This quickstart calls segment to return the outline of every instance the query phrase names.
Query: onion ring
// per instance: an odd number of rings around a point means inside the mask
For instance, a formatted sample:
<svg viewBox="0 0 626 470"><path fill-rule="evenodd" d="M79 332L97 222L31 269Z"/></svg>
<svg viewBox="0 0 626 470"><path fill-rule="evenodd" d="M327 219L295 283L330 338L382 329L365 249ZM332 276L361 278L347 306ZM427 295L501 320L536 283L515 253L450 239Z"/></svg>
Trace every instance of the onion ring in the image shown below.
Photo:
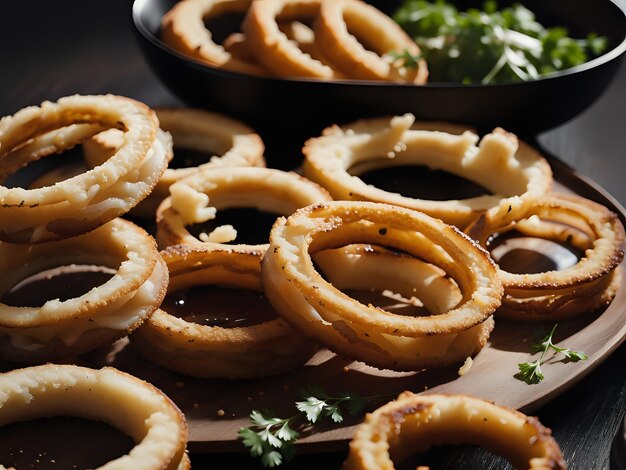
<svg viewBox="0 0 626 470"><path fill-rule="evenodd" d="M624 229L617 216L605 207L578 196L559 194L552 194L537 201L517 206L509 211L498 209L487 211L467 228L467 233L484 247L488 246L490 237L495 233L501 234L514 229L526 235L544 238L562 242L570 242L585 252L584 258L574 265L564 269L534 274L515 274L499 269L498 274L506 291L502 306L498 313L506 317L528 320L554 320L587 313L608 304L615 294L621 276L612 274L623 258Z"/></svg>
<svg viewBox="0 0 626 470"><path fill-rule="evenodd" d="M314 18L319 12L321 0L254 0L251 5L242 24L242 29L257 60L271 72L277 76L286 77L305 77L327 79L333 79L344 78L342 74L336 70L332 66L317 59L300 49L297 43L290 40L279 28L278 22L285 22L305 18Z"/></svg>
<svg viewBox="0 0 626 470"><path fill-rule="evenodd" d="M6 177L6 168L15 168L9 156L20 147L54 130L77 124L92 124L90 132L116 127L125 129L125 143L112 157L99 167L51 186L37 189L9 188L0 186L0 240L15 243L37 243L70 237L90 231L127 212L150 193L167 166L166 151L157 135L158 121L153 112L143 104L127 98L107 95L103 96L74 96L62 98L57 103L45 102L39 107L31 107L23 109L12 116L0 119L0 174ZM54 142L54 150L59 153L79 142L60 139ZM27 152L23 154L19 155L34 155ZM45 154L53 153L48 149Z"/></svg>
<svg viewBox="0 0 626 470"><path fill-rule="evenodd" d="M214 218L217 210L233 207L255 207L261 210L287 215L293 213L297 208L321 202L329 201L330 197L324 189L296 174L265 168L238 167L206 170L186 178L171 186L170 191L172 196L163 201L157 212L157 239L161 247L179 244L202 243L184 227L189 224L200 223ZM236 233L232 226L222 226L210 233L203 241L214 243L226 243L235 239ZM266 246L237 244L239 245L224 245L223 248L236 246L242 249L255 250Z"/></svg>
<svg viewBox="0 0 626 470"><path fill-rule="evenodd" d="M295 42L300 50L314 59L326 64L329 61L316 45L314 31L306 25L298 21L278 22L278 29L286 36L289 41ZM256 62L256 58L253 48L246 37L243 33L236 32L229 35L224 41L223 47L237 57L252 62Z"/></svg>
<svg viewBox="0 0 626 470"><path fill-rule="evenodd" d="M560 448L552 436L550 429L544 427L536 418L527 416L518 411L496 405L481 399L460 395L418 395L405 391L394 401L390 402L367 415L365 422L359 426L351 443L348 457L342 468L346 470L391 470L395 468L394 461L399 462L414 454L426 451L432 446L446 444L452 445L469 444L479 445L506 458L518 469L541 470L565 470L566 466Z"/></svg>
<svg viewBox="0 0 626 470"><path fill-rule="evenodd" d="M488 334L489 328L482 326L500 304L502 288L496 274L496 269L487 253L453 227L415 211L378 203L337 201L307 207L297 211L287 219L281 218L275 223L270 236L270 246L264 258L262 273L266 297L278 312L297 329L342 355L377 367L398 370L415 370L422 367L447 365L476 352L474 341L470 341L472 348L461 357L446 356L455 340L467 345L467 337L476 338L476 329L483 327ZM464 296L457 307L444 313L425 317L405 317L364 305L344 294L324 279L315 269L310 256L321 250L348 245L355 243L370 243L400 249L441 269L456 282Z"/></svg>
<svg viewBox="0 0 626 470"><path fill-rule="evenodd" d="M161 27L161 38L165 44L177 51L196 60L212 66L243 73L263 76L267 75L266 71L261 67L255 64L240 60L213 41L211 32L206 28L204 21L209 18L219 16L226 13L246 13L252 0L184 0L175 4L173 8L163 16Z"/></svg>
<svg viewBox="0 0 626 470"><path fill-rule="evenodd" d="M318 348L279 317L253 325L229 328L197 324L172 315L161 308L131 336L132 343L150 360L168 369L191 376L235 379L263 377L282 373L304 363ZM162 253L170 271L169 293L196 286L208 286L215 285L240 288L254 292L262 292L260 273L262 252L215 248L208 246L179 245L166 248ZM235 293L232 301L236 301Z"/></svg>
<svg viewBox="0 0 626 470"><path fill-rule="evenodd" d="M183 108L181 109L159 109L155 110L162 129L171 133L176 148L205 152L209 155L218 154L211 157L207 155L207 162L195 167L166 169L151 194L141 205L133 211L133 215L153 217L159 205L169 194L169 187L176 182L195 173L200 169L239 166L254 166L265 167L263 141L253 130L238 121L219 114L196 109ZM89 166L94 167L104 163L123 143L123 134L115 129L110 129L95 136L83 144L85 159Z"/></svg>
<svg viewBox="0 0 626 470"><path fill-rule="evenodd" d="M168 279L167 269L157 250L154 240L133 223L120 219L115 220L89 233L70 239L32 246L0 244L0 271L4 273L0 281L0 299L21 281L32 275L49 269L74 263L104 265L117 270L116 275L103 284L80 296L63 301L58 299L50 300L39 308L10 306L0 302L0 358L16 362L40 362L65 358L87 352L112 343L137 327L158 308L165 295Z"/></svg>
<svg viewBox="0 0 626 470"><path fill-rule="evenodd" d="M113 368L107 367L97 370L71 365L48 364L40 366L20 369L0 374L0 425L52 416L74 416L107 423L129 435L137 443L131 452L98 468L104 470L183 470L191 468L186 454L187 428L184 415L166 395L151 384Z"/></svg>
<svg viewBox="0 0 626 470"><path fill-rule="evenodd" d="M336 67L341 70L350 78L370 80L395 81L423 84L427 82L428 72L426 62L421 58L415 68L409 68L390 60L387 54L391 52L407 52L413 56L420 56L420 48L391 18L365 2L356 0L322 0L314 28L317 45ZM358 40L366 41L370 50L366 49Z"/></svg>
<svg viewBox="0 0 626 470"><path fill-rule="evenodd" d="M505 207L521 205L525 200L533 200L549 191L552 183L552 173L546 160L530 147L519 141L514 136L499 129L485 136L477 148L478 136L465 127L436 123L414 123L414 116L408 114L400 117L365 120L343 127L335 126L325 129L322 136L308 140L304 148L305 160L303 167L304 175L327 189L336 200L366 200L391 204L418 210L461 228L465 227L482 212L493 207ZM353 167L363 171L372 168L413 164L444 170L476 182L495 194L461 200L433 201L411 198L378 189L347 172Z"/></svg>

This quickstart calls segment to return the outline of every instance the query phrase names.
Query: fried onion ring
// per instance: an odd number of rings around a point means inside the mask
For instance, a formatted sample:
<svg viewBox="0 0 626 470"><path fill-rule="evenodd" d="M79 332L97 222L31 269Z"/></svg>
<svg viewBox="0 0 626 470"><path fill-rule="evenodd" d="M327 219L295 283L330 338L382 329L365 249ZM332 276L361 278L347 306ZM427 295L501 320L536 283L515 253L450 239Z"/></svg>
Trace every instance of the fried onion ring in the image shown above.
<svg viewBox="0 0 626 470"><path fill-rule="evenodd" d="M278 29L286 36L288 40L296 43L299 49L313 58L323 63L328 63L328 60L315 43L315 36L313 30L306 25L298 21L278 22ZM253 48L246 37L243 33L236 32L228 36L224 41L224 47L235 56L247 61L254 62L256 61Z"/></svg>
<svg viewBox="0 0 626 470"><path fill-rule="evenodd" d="M552 194L537 201L517 206L509 210L498 209L487 211L467 228L467 233L484 247L488 246L490 239L495 233L502 234L514 229L528 236L544 238L559 242L572 244L584 252L584 257L574 265L564 269L534 274L515 274L499 269L498 273L505 290L502 307L497 313L503 316L523 320L554 320L587 313L607 305L614 296L620 281L620 274L613 273L623 258L624 229L617 215L600 205L579 196L560 194Z"/></svg>
<svg viewBox="0 0 626 470"><path fill-rule="evenodd" d="M344 127L335 126L325 129L322 136L308 140L304 148L305 160L303 167L304 175L327 189L336 200L366 200L386 203L418 210L461 228L465 227L482 212L493 207L517 206L528 200L533 200L549 191L552 183L552 173L546 160L530 147L521 142L513 135L498 129L482 138L480 145L476 146L479 137L467 128L439 123L414 123L414 116L408 114L400 117L363 120ZM461 200L435 201L410 198L365 184L358 176L352 176L349 170L359 173L375 168L403 165L423 165L452 173L476 182L495 194Z"/></svg>
<svg viewBox="0 0 626 470"><path fill-rule="evenodd" d="M0 240L16 243L37 243L70 237L90 231L127 212L150 193L167 166L166 149L157 137L158 121L153 112L143 104L127 98L107 95L103 96L72 96L59 99L57 103L45 102L39 107L28 107L0 120L0 173L3 177L16 169L12 159L16 154L21 167L24 154L36 159L41 156L36 153L19 151L20 146L32 144L31 141L60 128L72 129L72 124L92 124L86 132L69 132L60 136L84 136L112 127L125 129L124 144L110 159L96 168L51 186L36 189L8 188L0 186ZM50 143L56 154L80 142L58 138ZM48 146L43 154L54 153Z"/></svg>
<svg viewBox="0 0 626 470"><path fill-rule="evenodd" d="M282 373L304 363L318 348L279 317L247 326L227 328L203 325L184 320L169 313L161 308L131 336L132 343L150 360L166 368L188 375L200 377L215 377L232 379L265 377ZM217 286L238 288L261 293L261 252L216 248L205 246L178 245L170 247L161 252L170 272L169 293L197 286ZM237 301L237 294L233 293L233 302ZM248 316L255 312L248 312Z"/></svg>
<svg viewBox="0 0 626 470"><path fill-rule="evenodd" d="M183 54L211 66L238 72L263 76L267 75L266 71L257 64L247 62L235 57L221 46L213 41L211 32L206 28L204 21L209 18L216 17L228 13L246 13L252 0L184 0L175 4L173 8L162 17L161 38L166 45Z"/></svg>
<svg viewBox="0 0 626 470"><path fill-rule="evenodd" d="M351 78L370 80L395 81L423 84L427 82L428 72L426 62L420 58L416 67L410 68L397 63L386 54L392 52L407 52L413 56L420 56L420 50L417 44L404 32L400 26L389 17L372 6L362 1L354 0L322 0L314 28L317 45L336 67ZM359 39L368 45L369 50L363 46Z"/></svg>
<svg viewBox="0 0 626 470"><path fill-rule="evenodd" d="M561 451L550 430L542 425L536 418L527 416L515 410L493 404L484 400L461 395L418 395L405 391L397 398L367 415L365 422L359 426L351 443L348 457L342 468L346 470L391 470L395 468L394 462L399 462L414 454L423 452L436 445L451 445L472 444L481 446L496 454L504 456L518 469L541 470L565 470L566 466Z"/></svg>
<svg viewBox="0 0 626 470"><path fill-rule="evenodd" d="M115 275L105 283L80 296L62 301L58 299L50 300L40 307L18 307L0 303L0 358L16 362L39 362L61 359L81 354L112 343L136 328L157 309L165 296L168 280L167 269L157 250L154 240L133 223L120 219L116 219L89 233L69 239L34 246L0 244L0 271L4 274L0 280L0 299L22 280L48 269L74 264L89 264L117 269Z"/></svg>
<svg viewBox="0 0 626 470"><path fill-rule="evenodd" d="M151 384L113 368L107 367L97 370L71 365L48 364L40 366L20 369L0 374L0 426L49 416L73 416L107 423L128 435L137 443L131 452L98 468L104 470L183 470L191 468L186 452L187 426L184 416L174 403L162 392Z"/></svg>
<svg viewBox="0 0 626 470"><path fill-rule="evenodd" d="M205 152L207 156L207 162L197 166L166 169L151 194L132 214L136 216L153 217L159 205L169 194L169 187L176 182L195 173L200 169L239 166L254 166L265 167L263 140L253 130L238 121L219 114L196 109L184 108L180 109L159 109L155 110L162 129L172 134L174 147L182 149ZM115 129L110 129L95 136L83 144L85 161L93 168L103 163L123 144L123 134Z"/></svg>
<svg viewBox="0 0 626 470"><path fill-rule="evenodd" d="M307 207L297 211L287 219L281 218L275 223L270 236L270 246L264 258L262 273L266 297L281 315L299 330L342 355L377 367L398 370L415 370L422 367L448 365L478 351L476 340L478 328L488 335L490 326L484 326L500 303L502 289L493 263L486 252L456 229L426 215L406 209L378 203L337 201ZM338 290L316 271L311 256L324 249L339 247L356 243L370 243L401 250L442 270L457 284L463 296L458 306L446 312L425 317L410 317L394 314L360 303ZM464 345L463 357L457 357L455 344Z"/></svg>
<svg viewBox="0 0 626 470"><path fill-rule="evenodd" d="M164 200L157 210L157 239L161 247L179 244L189 244L206 242L215 243L227 243L236 239L236 230L231 226L222 226L207 234L204 240L197 239L186 229L186 225L204 222L214 218L217 210L235 207L255 207L260 210L286 215L290 215L297 209L308 205L328 201L332 199L324 189L296 174L267 168L237 167L205 170L186 178L171 186L170 191L172 196ZM257 245L238 244L233 246L249 250L260 249Z"/></svg>
<svg viewBox="0 0 626 470"><path fill-rule="evenodd" d="M287 35L280 30L278 23L307 18L314 18L319 12L321 0L254 0L251 5L242 24L243 31L256 58L262 64L272 73L281 77L305 77L327 79L346 78L327 63L320 61L321 57L315 58L301 49L296 42L289 39Z"/></svg>

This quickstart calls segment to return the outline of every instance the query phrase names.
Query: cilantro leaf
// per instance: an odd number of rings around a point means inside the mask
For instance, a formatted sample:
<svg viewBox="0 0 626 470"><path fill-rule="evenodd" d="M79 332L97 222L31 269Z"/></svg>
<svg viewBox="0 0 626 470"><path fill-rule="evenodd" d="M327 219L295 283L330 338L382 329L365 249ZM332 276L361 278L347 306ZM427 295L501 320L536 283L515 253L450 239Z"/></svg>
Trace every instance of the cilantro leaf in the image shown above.
<svg viewBox="0 0 626 470"><path fill-rule="evenodd" d="M325 405L325 401L321 400L316 397L309 397L304 401L296 402L296 406L298 410L306 414L306 419L312 423L316 423Z"/></svg>

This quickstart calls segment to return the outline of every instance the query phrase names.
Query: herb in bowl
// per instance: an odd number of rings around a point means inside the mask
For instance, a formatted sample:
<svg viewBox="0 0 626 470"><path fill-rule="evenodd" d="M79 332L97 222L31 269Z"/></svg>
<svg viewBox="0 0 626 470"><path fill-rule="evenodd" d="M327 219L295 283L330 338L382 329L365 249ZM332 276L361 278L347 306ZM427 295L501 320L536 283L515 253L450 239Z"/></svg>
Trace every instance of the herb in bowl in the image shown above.
<svg viewBox="0 0 626 470"><path fill-rule="evenodd" d="M433 3L423 0L405 0L403 5L395 12L394 18L419 45L429 68L429 81L491 84L519 82L537 79L542 75L566 69L581 64L602 53L607 48L607 38L591 33L584 39L569 38L567 29L560 27L546 28L537 21L533 12L519 4L499 10L495 1L487 1L482 10L476 9L461 12L454 6L442 0Z"/></svg>

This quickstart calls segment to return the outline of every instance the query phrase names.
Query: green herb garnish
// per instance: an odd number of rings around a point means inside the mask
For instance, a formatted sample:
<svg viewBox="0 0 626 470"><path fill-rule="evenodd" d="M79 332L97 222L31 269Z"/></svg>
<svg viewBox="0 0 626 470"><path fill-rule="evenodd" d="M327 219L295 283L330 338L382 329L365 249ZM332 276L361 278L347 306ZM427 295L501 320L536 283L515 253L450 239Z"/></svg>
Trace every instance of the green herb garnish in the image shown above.
<svg viewBox="0 0 626 470"><path fill-rule="evenodd" d="M544 377L540 366L545 362L544 359L545 354L550 350L554 351L563 355L570 361L575 362L582 360L586 360L588 357L585 353L576 351L566 348L560 348L553 343L553 336L558 324L555 324L549 334L543 338L540 342L533 345L532 349L535 354L541 352L540 357L535 361L518 364L519 370L515 377L529 384L536 384L542 381Z"/></svg>
<svg viewBox="0 0 626 470"><path fill-rule="evenodd" d="M322 387L316 386L308 386L300 392L301 401L294 402L298 412L288 418L279 418L271 409L253 410L250 414L251 426L240 429L239 436L245 447L250 448L250 454L254 457L260 457L263 465L267 467L274 467L292 459L296 452L295 444L302 431L310 429L313 425L327 417L336 423L342 423L344 406L350 416L355 416L361 414L369 401L384 398L388 398L392 396L376 396L364 397L351 392L342 392L335 396L328 395Z"/></svg>
<svg viewBox="0 0 626 470"><path fill-rule="evenodd" d="M586 39L575 39L568 37L567 29L559 27L546 28L536 21L534 13L519 4L499 10L495 1L487 1L482 10L470 9L465 12L459 12L456 7L441 0L431 3L425 0L405 0L403 4L394 14L394 18L417 42L428 65L430 81L492 84L497 83L526 81L535 79L542 75L579 65L602 53L607 47L607 38L589 34Z"/></svg>
<svg viewBox="0 0 626 470"><path fill-rule="evenodd" d="M422 58L421 54L412 54L406 49L400 52L396 51L391 51L386 54L391 58L393 62L404 68L418 68L419 62Z"/></svg>

